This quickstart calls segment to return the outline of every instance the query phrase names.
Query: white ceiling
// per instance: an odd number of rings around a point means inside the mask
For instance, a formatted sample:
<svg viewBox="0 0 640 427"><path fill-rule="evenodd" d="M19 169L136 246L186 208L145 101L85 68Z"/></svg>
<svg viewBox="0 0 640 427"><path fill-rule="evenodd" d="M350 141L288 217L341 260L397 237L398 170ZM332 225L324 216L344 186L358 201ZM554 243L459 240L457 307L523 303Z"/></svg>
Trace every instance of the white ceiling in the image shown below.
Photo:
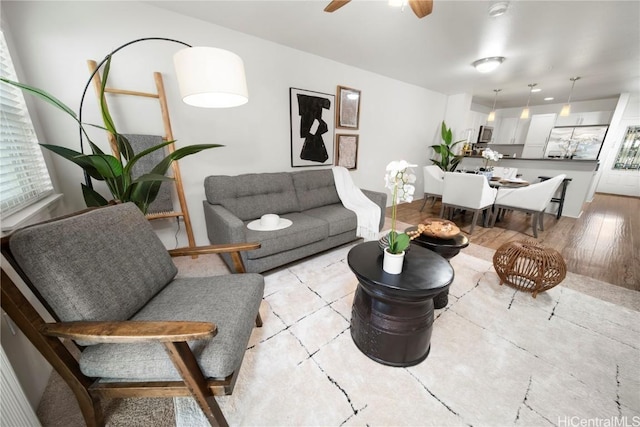
<svg viewBox="0 0 640 427"><path fill-rule="evenodd" d="M530 105L545 104L544 97L555 97L554 103L566 102L571 86L570 77L580 76L571 98L575 101L616 97L621 92L640 92L640 0L562 1L512 0L505 16L490 18L487 9L497 1L473 0L434 0L433 14L419 20L408 6L405 11L388 6L386 1L354 0L332 14L322 11L328 1L237 1L149 1L153 5L370 71L445 94L472 93L474 102L491 107L494 100L494 89L502 89L497 99L497 108L519 107L526 104L529 93L528 83L536 83L542 91L531 95ZM498 70L488 74L480 74L470 65L474 60L489 56L503 56L507 59Z"/></svg>

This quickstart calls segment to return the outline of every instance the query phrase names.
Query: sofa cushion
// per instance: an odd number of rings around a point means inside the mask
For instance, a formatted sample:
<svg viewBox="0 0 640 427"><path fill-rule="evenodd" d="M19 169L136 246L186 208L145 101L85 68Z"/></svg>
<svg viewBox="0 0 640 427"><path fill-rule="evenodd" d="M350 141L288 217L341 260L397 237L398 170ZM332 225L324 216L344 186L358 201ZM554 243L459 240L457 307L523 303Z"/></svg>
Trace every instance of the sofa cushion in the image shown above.
<svg viewBox="0 0 640 427"><path fill-rule="evenodd" d="M300 211L298 202L290 173L261 173L259 174L247 174L235 176L209 176L205 178L205 194L208 202L212 204L218 204L223 206L243 221L256 219L267 213L280 214Z"/></svg>
<svg viewBox="0 0 640 427"><path fill-rule="evenodd" d="M15 232L10 239L10 246L20 266L61 321L107 320L126 320L132 316L173 279L178 271L164 246L141 211L132 202L98 209L67 218L26 228ZM73 239L67 238L73 232Z"/></svg>
<svg viewBox="0 0 640 427"><path fill-rule="evenodd" d="M218 333L213 339L191 341L189 344L206 377L215 378L222 378L232 373L241 363L246 347L264 291L264 280L259 274L234 274L229 275L195 278L177 278L148 303L144 308L131 319L139 321L183 320L212 322L217 325ZM80 359L80 367L84 374L91 377L126 378L145 380L178 380L180 377L168 357L163 345L159 343L146 343L142 344L98 344L84 349Z"/></svg>
<svg viewBox="0 0 640 427"><path fill-rule="evenodd" d="M258 242L262 245L259 249L246 252L248 259L256 259L293 249L328 238L329 232L329 226L327 221L300 213L292 213L281 216L292 221L292 225L284 229L272 231L259 231L246 229L246 241L251 242Z"/></svg>
<svg viewBox="0 0 640 427"><path fill-rule="evenodd" d="M333 174L332 170L313 170L309 171L291 172L300 210L301 212L318 207L337 203L341 203L335 185Z"/></svg>
<svg viewBox="0 0 640 427"><path fill-rule="evenodd" d="M336 203L338 204L327 205L304 211L304 214L327 221L329 226L329 236L333 236L357 229L357 217L354 212L344 207L341 203Z"/></svg>

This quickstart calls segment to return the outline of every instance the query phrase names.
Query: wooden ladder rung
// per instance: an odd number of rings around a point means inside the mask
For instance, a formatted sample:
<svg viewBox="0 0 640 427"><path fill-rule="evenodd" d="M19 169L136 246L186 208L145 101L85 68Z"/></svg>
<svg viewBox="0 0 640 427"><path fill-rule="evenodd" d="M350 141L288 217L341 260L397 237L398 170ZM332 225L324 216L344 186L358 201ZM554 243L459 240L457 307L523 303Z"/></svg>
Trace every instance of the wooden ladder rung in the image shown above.
<svg viewBox="0 0 640 427"><path fill-rule="evenodd" d="M119 94L130 95L146 97L154 98L158 99L160 95L153 93L141 92L128 90L109 88L105 88L104 92L108 93Z"/></svg>
<svg viewBox="0 0 640 427"><path fill-rule="evenodd" d="M149 220L165 218L180 217L184 216L185 215L181 212L167 212L163 213L159 213L147 214L146 217Z"/></svg>

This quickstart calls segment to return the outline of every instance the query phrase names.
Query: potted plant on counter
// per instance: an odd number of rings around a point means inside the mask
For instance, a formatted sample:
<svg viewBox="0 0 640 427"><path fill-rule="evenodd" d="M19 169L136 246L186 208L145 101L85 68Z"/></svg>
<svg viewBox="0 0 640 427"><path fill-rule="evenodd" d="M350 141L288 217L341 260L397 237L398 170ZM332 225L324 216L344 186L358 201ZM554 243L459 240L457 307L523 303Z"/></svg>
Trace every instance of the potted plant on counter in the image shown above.
<svg viewBox="0 0 640 427"><path fill-rule="evenodd" d="M444 120L441 125L441 133L442 143L430 146L439 157L438 159L431 159L432 163L440 167L444 171L455 171L458 165L461 161L463 157L462 155L456 155L454 149L455 146L466 141L467 140L461 140L454 142L451 128L447 128Z"/></svg>

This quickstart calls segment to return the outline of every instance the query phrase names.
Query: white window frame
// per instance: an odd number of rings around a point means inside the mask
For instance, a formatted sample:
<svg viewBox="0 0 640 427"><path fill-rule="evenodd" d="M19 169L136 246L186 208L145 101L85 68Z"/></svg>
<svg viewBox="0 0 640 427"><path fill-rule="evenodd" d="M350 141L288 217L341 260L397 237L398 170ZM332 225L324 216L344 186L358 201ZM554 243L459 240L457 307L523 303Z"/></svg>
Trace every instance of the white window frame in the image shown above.
<svg viewBox="0 0 640 427"><path fill-rule="evenodd" d="M22 91L17 87L0 82L0 214L3 222L2 229L6 229L5 223L12 223L20 221L9 217L18 216L17 213L24 210L33 211L35 205L42 205L44 199L49 198L54 194L54 189ZM0 29L0 75L11 80L18 81L14 66L6 42L4 33Z"/></svg>

